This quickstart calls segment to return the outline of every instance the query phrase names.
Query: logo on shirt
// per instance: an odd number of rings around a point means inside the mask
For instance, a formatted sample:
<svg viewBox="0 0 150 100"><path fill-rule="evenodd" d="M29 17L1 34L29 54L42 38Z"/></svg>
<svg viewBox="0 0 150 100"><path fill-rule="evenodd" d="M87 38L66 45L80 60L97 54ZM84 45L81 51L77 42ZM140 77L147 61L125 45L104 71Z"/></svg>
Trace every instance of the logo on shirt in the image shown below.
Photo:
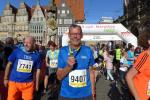
<svg viewBox="0 0 150 100"><path fill-rule="evenodd" d="M82 54L81 59L87 59L87 56L83 56Z"/></svg>
<svg viewBox="0 0 150 100"><path fill-rule="evenodd" d="M24 54L24 59L32 60L31 59L33 58L31 56L25 55Z"/></svg>

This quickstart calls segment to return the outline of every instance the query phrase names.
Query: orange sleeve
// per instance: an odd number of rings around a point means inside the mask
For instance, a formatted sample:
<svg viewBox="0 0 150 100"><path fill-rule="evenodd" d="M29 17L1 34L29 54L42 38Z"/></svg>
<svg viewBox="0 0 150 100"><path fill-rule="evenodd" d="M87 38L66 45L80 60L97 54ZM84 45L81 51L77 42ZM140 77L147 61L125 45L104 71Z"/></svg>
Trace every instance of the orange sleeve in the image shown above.
<svg viewBox="0 0 150 100"><path fill-rule="evenodd" d="M137 58L134 65L132 66L135 67L136 70L140 72L141 72L141 69L144 64L148 58L149 54L148 56L148 52L147 54L145 50L144 52L141 53Z"/></svg>

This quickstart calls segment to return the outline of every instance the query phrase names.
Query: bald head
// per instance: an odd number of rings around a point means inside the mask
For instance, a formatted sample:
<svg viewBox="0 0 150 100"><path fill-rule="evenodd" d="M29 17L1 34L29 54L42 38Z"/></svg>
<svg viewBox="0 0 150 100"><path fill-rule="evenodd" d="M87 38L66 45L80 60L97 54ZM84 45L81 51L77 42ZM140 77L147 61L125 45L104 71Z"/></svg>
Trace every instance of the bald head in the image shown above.
<svg viewBox="0 0 150 100"><path fill-rule="evenodd" d="M24 39L30 41L33 43L37 42L36 41L35 38L31 36L28 36Z"/></svg>
<svg viewBox="0 0 150 100"><path fill-rule="evenodd" d="M34 46L36 41L35 41L34 37L30 36L29 36L25 38L24 43L24 44L26 51L33 51L34 50Z"/></svg>

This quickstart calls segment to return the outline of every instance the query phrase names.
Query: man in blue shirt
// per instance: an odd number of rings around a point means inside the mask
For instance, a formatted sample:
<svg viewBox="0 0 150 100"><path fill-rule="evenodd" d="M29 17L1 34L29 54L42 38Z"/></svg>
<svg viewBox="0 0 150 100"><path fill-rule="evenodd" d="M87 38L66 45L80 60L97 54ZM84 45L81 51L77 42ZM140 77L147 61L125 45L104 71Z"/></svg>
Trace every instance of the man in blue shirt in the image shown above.
<svg viewBox="0 0 150 100"><path fill-rule="evenodd" d="M92 71L92 66L95 64L94 59L92 51L89 47L81 45L81 39L83 36L81 27L73 24L73 25L70 26L68 35L70 39L70 43L69 46L62 47L60 50L58 58L58 63L57 78L62 81L61 89L60 93L59 100L95 100L95 77L93 69Z"/></svg>
<svg viewBox="0 0 150 100"><path fill-rule="evenodd" d="M35 52L34 49L35 43L35 39L32 37L26 37L25 41L24 42L24 48L18 48L14 50L10 56L9 55L8 61L5 72L4 79L4 84L6 88L8 85L8 96L7 100L20 100L21 97L24 100L33 100L34 89L34 85L33 78L34 69L36 69L36 86L35 86L37 91L38 91L39 85L40 68L41 66L40 56L39 53ZM9 84L8 82L9 79Z"/></svg>

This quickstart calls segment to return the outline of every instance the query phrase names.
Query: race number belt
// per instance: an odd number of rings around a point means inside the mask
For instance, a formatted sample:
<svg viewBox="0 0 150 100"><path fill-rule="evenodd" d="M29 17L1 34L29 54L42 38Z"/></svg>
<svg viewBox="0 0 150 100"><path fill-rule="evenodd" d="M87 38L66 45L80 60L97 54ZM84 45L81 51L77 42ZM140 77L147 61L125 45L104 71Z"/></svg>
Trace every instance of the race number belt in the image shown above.
<svg viewBox="0 0 150 100"><path fill-rule="evenodd" d="M87 82L85 81L87 81L86 76L86 70L73 70L75 71L71 71L69 74L69 84L71 87L80 88L78 87L83 87L87 86Z"/></svg>
<svg viewBox="0 0 150 100"><path fill-rule="evenodd" d="M18 61L17 70L18 72L22 72L29 73L32 71L33 63L34 62L30 60L26 60L20 59Z"/></svg>
<svg viewBox="0 0 150 100"><path fill-rule="evenodd" d="M58 61L56 60L50 60L50 67L53 68L57 68L57 65Z"/></svg>

